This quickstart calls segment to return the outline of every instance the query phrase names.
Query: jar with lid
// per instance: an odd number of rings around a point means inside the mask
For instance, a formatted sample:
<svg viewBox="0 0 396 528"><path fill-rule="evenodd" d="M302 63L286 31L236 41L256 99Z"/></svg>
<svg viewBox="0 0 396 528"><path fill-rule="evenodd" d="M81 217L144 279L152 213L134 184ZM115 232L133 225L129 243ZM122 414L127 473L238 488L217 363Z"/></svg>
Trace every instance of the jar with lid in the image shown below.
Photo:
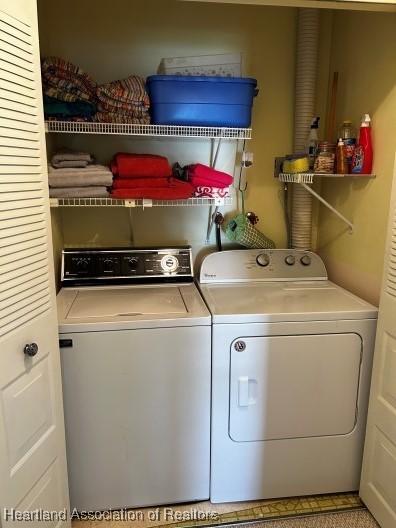
<svg viewBox="0 0 396 528"><path fill-rule="evenodd" d="M324 141L319 143L318 148L317 155L315 161L314 168L314 172L317 173L330 174L334 172L335 156L335 152L336 148L334 143Z"/></svg>

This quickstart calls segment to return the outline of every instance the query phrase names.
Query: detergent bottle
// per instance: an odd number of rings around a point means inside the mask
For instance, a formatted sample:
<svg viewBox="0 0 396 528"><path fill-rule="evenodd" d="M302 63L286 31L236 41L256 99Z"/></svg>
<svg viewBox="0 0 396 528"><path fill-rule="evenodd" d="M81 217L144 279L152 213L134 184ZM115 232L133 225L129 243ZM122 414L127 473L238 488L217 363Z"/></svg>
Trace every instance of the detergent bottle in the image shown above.
<svg viewBox="0 0 396 528"><path fill-rule="evenodd" d="M352 173L357 174L371 174L373 162L373 150L371 132L371 125L370 127L371 119L369 114L364 114L361 124L358 143L355 149L354 156L353 155Z"/></svg>

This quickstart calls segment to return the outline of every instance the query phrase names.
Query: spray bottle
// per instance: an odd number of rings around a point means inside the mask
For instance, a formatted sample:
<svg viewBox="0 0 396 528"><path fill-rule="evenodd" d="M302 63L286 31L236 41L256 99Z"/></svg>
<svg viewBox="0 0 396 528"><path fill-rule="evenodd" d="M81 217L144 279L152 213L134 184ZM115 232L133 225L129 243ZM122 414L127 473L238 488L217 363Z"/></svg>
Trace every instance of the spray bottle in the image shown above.
<svg viewBox="0 0 396 528"><path fill-rule="evenodd" d="M311 170L314 166L314 165L318 144L318 130L320 117L313 118L311 123L310 130L307 140L306 147L306 151L308 155L309 159L309 165Z"/></svg>
<svg viewBox="0 0 396 528"><path fill-rule="evenodd" d="M369 114L364 114L361 123L358 144L354 151L352 173L357 174L371 174L373 161L373 150L371 134L371 125L370 127L371 119Z"/></svg>

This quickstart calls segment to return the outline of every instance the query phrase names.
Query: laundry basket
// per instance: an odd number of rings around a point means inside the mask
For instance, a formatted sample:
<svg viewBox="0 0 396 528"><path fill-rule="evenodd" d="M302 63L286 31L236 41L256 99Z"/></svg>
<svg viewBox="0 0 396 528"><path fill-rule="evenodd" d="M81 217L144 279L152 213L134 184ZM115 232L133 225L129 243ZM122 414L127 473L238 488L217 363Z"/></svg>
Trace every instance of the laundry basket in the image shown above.
<svg viewBox="0 0 396 528"><path fill-rule="evenodd" d="M254 227L245 214L239 214L229 222L226 228L226 235L229 240L234 241L246 247L253 249L271 249L275 248L275 243Z"/></svg>

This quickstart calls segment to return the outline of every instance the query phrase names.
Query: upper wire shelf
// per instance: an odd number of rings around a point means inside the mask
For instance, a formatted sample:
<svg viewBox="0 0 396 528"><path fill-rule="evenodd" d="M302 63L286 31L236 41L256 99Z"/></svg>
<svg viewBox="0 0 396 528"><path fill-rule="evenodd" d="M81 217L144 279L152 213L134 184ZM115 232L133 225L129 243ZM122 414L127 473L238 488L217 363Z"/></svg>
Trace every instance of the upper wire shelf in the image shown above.
<svg viewBox="0 0 396 528"><path fill-rule="evenodd" d="M127 124L67 121L45 121L45 129L47 133L66 133L89 134L116 135L144 136L165 137L174 137L197 138L246 140L251 138L252 128L207 127L162 125Z"/></svg>
<svg viewBox="0 0 396 528"><path fill-rule="evenodd" d="M50 207L116 207L139 208L162 207L175 207L179 206L183 207L200 206L209 206L213 205L217 206L232 205L232 197L228 197L224 198L194 198L174 200L135 199L92 198L50 198Z"/></svg>

